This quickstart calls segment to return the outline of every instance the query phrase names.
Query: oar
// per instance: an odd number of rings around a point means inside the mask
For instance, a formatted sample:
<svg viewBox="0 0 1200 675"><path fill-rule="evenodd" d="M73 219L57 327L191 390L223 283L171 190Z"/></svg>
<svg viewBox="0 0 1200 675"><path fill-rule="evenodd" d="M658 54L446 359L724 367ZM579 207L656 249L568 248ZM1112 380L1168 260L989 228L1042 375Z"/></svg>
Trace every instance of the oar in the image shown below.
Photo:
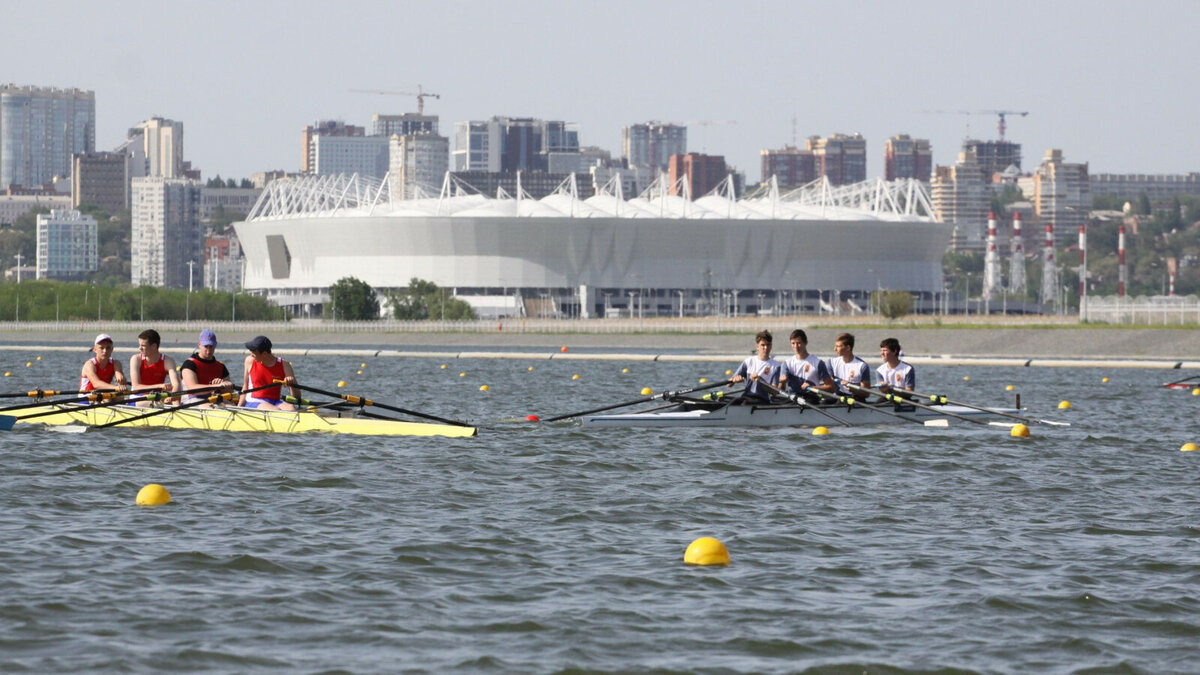
<svg viewBox="0 0 1200 675"><path fill-rule="evenodd" d="M29 408L40 407L47 405L56 404L75 403L87 401L101 400L96 396L101 392L91 392L87 393L69 392L75 395L70 398L57 400L45 400L0 408L0 413L6 413ZM117 394L114 392L105 392L109 398Z"/></svg>
<svg viewBox="0 0 1200 675"><path fill-rule="evenodd" d="M879 390L865 387L845 382L841 385L870 394L874 394L882 397L887 401L900 405L911 405L917 408L931 411L939 414L969 422L986 426L990 424L988 421L975 419L923 404L896 394L886 393Z"/></svg>
<svg viewBox="0 0 1200 675"><path fill-rule="evenodd" d="M147 413L98 425L93 425L91 428L102 429L145 419L158 415L174 412L206 404L215 403L222 400L226 401L235 400L239 392L226 392L224 393L216 394L191 402L175 406L160 408ZM241 390L242 394L274 387L274 382L259 387ZM183 392L167 393L166 398L171 398L183 395Z"/></svg>
<svg viewBox="0 0 1200 675"><path fill-rule="evenodd" d="M126 404L133 401L127 397L129 392L101 391L95 391L88 394L69 399L26 404L1 410L0 412L6 412L29 408L61 405L74 403L91 402L96 404L85 408L78 408L80 410ZM151 393L137 400L159 400L176 396L196 393L204 391L211 391L214 385L206 385L205 387L168 394L161 394ZM55 410L14 417L22 420L75 411L57 409Z"/></svg>
<svg viewBox="0 0 1200 675"><path fill-rule="evenodd" d="M1169 386L1186 383L1190 382L1194 380L1200 379L1200 375L1194 375L1175 381L1166 383L1162 386Z"/></svg>
<svg viewBox="0 0 1200 675"><path fill-rule="evenodd" d="M66 392L50 390L44 390L38 389L32 391L13 393L8 393L0 394L0 398L21 398L25 397L38 399L56 396L66 393L76 393L74 392Z"/></svg>
<svg viewBox="0 0 1200 675"><path fill-rule="evenodd" d="M406 409L379 403L367 398L324 390L307 385L295 384L297 388L336 398L362 406L372 406L391 411L462 427L472 427L473 425L465 422L457 421ZM276 380L272 385L282 384L283 380Z"/></svg>
<svg viewBox="0 0 1200 675"><path fill-rule="evenodd" d="M926 394L912 391L911 394L919 397L926 398L932 402L941 405L948 404L961 406L1019 420L1028 423L1037 423L1058 426L1070 426L1069 423L1038 419L1009 413L990 408L952 400L943 395Z"/></svg>
<svg viewBox="0 0 1200 675"><path fill-rule="evenodd" d="M839 402L844 404L851 410L856 406L875 411L903 420L913 423L931 427L942 427L947 425L945 420L927 420L923 421L902 415L879 407L866 404L857 400L850 396L846 396L838 395L815 388L811 388L807 390L827 400Z"/></svg>
<svg viewBox="0 0 1200 675"><path fill-rule="evenodd" d="M769 392L782 397L801 408L813 410L845 426L851 426L850 423L843 420L817 407L811 405L801 396L788 392L786 392L760 379L759 384L763 386Z"/></svg>
<svg viewBox="0 0 1200 675"><path fill-rule="evenodd" d="M551 422L605 411L673 397L697 391L725 386L732 383L730 379L717 383L673 391L669 391L603 407L557 416L543 420L543 422Z"/></svg>

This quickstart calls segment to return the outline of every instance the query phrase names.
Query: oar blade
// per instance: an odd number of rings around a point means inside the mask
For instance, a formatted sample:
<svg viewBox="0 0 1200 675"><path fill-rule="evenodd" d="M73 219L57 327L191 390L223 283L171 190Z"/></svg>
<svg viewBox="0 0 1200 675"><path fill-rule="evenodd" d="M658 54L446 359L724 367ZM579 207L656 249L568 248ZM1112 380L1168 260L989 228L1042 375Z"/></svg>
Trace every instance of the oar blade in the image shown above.
<svg viewBox="0 0 1200 675"><path fill-rule="evenodd" d="M925 427L942 428L947 428L950 426L948 420L944 419L934 419L932 420L927 420L923 423Z"/></svg>
<svg viewBox="0 0 1200 675"><path fill-rule="evenodd" d="M6 415L0 415L0 431L10 431L13 427L18 418Z"/></svg>

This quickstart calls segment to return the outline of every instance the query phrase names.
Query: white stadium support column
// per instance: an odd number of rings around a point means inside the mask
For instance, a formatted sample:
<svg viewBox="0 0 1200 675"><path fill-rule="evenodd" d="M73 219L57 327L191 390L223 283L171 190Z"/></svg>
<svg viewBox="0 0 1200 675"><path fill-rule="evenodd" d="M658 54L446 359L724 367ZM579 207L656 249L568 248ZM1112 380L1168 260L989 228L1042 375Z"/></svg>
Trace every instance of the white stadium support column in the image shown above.
<svg viewBox="0 0 1200 675"><path fill-rule="evenodd" d="M1120 224L1118 231L1118 297L1124 298L1126 294L1127 270L1125 256L1125 239L1126 233L1125 224Z"/></svg>
<svg viewBox="0 0 1200 675"><path fill-rule="evenodd" d="M1079 309L1081 318L1086 318L1087 278L1086 257L1087 237L1085 223L1079 226L1078 242L1080 258L1079 267Z"/></svg>
<svg viewBox="0 0 1200 675"><path fill-rule="evenodd" d="M1058 272L1055 259L1053 226L1048 223L1045 227L1045 243L1043 253L1043 263L1042 284L1040 292L1040 302L1044 305L1056 304L1058 288Z"/></svg>
<svg viewBox="0 0 1200 675"><path fill-rule="evenodd" d="M984 276L982 292L982 298L986 301L991 299L1001 286L999 257L996 240L996 222L994 213L989 212L984 269Z"/></svg>
<svg viewBox="0 0 1200 675"><path fill-rule="evenodd" d="M1011 250L1009 281L1009 293L1023 297L1026 291L1026 267L1023 237L1021 226L1020 213L1013 213L1012 230L1010 241L1010 252Z"/></svg>

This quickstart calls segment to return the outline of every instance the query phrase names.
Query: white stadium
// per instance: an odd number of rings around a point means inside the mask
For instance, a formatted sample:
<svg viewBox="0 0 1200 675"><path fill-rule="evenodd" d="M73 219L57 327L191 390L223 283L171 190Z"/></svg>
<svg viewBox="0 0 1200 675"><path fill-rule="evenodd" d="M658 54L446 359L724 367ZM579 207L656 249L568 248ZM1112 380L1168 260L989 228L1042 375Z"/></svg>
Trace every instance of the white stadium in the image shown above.
<svg viewBox="0 0 1200 675"><path fill-rule="evenodd" d="M781 194L772 181L736 200L731 182L692 202L685 179L673 186L661 179L637 197L625 199L616 180L582 200L571 177L549 196L533 200L518 187L515 195L482 196L447 173L440 194L393 201L390 182L340 175L277 180L267 187L245 221L234 225L246 258L244 288L302 315L320 315L331 285L345 277L355 277L378 289L405 288L413 277L431 281L474 306L481 317L514 316L572 317L791 313L797 311L857 311L875 289L907 290L928 301L943 290L942 257L950 241L953 226L936 221L926 192L918 181L872 181L838 188L821 181Z"/></svg>

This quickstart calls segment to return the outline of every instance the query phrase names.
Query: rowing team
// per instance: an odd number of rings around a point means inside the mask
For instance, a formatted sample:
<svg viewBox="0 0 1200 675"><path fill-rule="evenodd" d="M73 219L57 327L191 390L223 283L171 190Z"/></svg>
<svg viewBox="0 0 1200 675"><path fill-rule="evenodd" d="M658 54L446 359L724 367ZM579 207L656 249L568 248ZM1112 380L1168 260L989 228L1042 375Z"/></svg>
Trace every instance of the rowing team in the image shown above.
<svg viewBox="0 0 1200 675"><path fill-rule="evenodd" d="M807 351L808 340L805 331L797 329L791 332L790 339L793 355L781 362L771 358L773 338L770 332L765 330L756 334L756 354L746 359L729 380L735 383L749 380L742 399L752 402L770 401L771 392L763 384L815 401L821 391L828 395L852 396L863 401L870 395L862 389L872 388L871 369L864 360L854 355L855 337L849 333L841 333L836 337L834 345L835 356L824 360ZM878 384L874 389L880 393L904 396L916 388L915 368L901 360L901 346L896 338L889 337L880 342L880 356L884 362L876 370Z"/></svg>
<svg viewBox="0 0 1200 675"><path fill-rule="evenodd" d="M181 392L182 403L196 403L210 395L233 391L234 387L227 367L215 357L217 338L213 331L205 330L200 333L195 352L177 367L173 358L160 352L161 335L149 328L138 335L138 352L129 359L129 377L124 374L120 361L113 359L114 344L112 336L103 333L96 336L92 349L95 355L83 364L79 385L79 392L106 391L140 393L152 391ZM262 388L277 380L289 385L292 397L299 397L291 363L272 355L272 342L265 336L258 336L244 343L250 354L245 358L242 392L238 399L238 406L275 410L296 410L295 406L283 400L280 386ZM150 399L138 397L135 406L150 406Z"/></svg>

